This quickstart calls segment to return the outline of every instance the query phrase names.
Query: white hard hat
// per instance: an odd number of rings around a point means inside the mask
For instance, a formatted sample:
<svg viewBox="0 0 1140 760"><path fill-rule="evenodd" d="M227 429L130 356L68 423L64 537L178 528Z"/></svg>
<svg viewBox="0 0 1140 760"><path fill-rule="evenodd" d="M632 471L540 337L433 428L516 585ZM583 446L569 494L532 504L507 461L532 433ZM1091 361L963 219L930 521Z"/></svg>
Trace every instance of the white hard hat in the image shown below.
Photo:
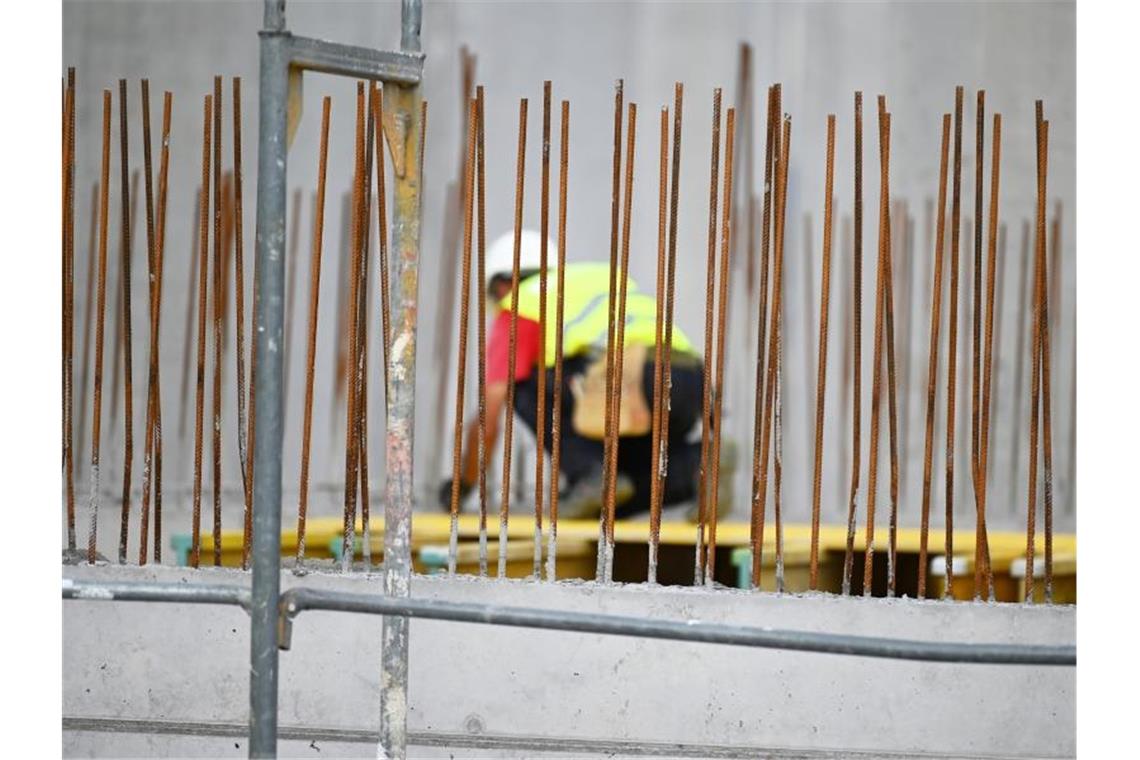
<svg viewBox="0 0 1140 760"><path fill-rule="evenodd" d="M485 270L486 286L497 276L510 277L513 269L514 251L514 235L512 230L498 237L487 252ZM519 268L520 272L540 269L541 261L541 235L536 230L523 229L520 236L520 251ZM557 261L557 245L553 239L548 238L547 243L548 267Z"/></svg>

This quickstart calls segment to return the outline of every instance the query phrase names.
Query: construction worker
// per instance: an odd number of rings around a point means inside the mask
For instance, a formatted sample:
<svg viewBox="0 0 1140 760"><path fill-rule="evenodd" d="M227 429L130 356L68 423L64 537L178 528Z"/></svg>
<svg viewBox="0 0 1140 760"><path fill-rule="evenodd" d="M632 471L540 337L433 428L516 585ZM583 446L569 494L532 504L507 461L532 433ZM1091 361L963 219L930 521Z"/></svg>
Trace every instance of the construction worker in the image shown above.
<svg viewBox="0 0 1140 760"><path fill-rule="evenodd" d="M560 469L564 484L559 501L559 516L572 519L598 516L603 503L603 471L606 345L609 322L609 265L605 263L568 263L565 268L564 301L562 409ZM656 328L656 298L639 290L631 278L627 286L620 435L617 463L615 514L620 517L649 510L652 460L651 429ZM545 371L545 451L551 452L556 326L556 270L548 269L547 328L544 357L540 357L540 234L526 229L520 236L519 289L515 352L515 412L534 433L538 414L538 371ZM668 411L668 467L663 496L664 505L695 500L699 476L700 442L688 440L701 415L703 375L702 363L685 334L675 324L672 335L672 389ZM488 335L486 378L487 387L485 451L491 452L498 437L500 416L507 400L514 233L507 233L494 242L487 255L485 288L498 309ZM478 483L478 421L468 421L462 459L461 496L466 496ZM449 478L440 486L439 501L446 509L450 503L452 482ZM557 261L557 248L553 241L548 241L548 262Z"/></svg>

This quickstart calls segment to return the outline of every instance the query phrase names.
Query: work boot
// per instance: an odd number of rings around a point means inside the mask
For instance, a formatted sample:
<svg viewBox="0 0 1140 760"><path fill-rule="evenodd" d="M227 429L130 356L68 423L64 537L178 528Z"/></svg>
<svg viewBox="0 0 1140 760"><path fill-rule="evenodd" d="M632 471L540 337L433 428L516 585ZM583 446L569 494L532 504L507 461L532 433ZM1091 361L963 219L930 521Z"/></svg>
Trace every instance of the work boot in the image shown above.
<svg viewBox="0 0 1140 760"><path fill-rule="evenodd" d="M734 477L737 464L737 447L734 440L722 439L720 448L718 497L716 508L716 517L719 522L731 512L733 507L733 494L732 481ZM690 507L685 517L689 522L697 523L699 519L699 494ZM711 472L709 472L708 487L711 495ZM698 492L700 487L699 471L694 475L698 482Z"/></svg>
<svg viewBox="0 0 1140 760"><path fill-rule="evenodd" d="M560 492L558 513L560 518L569 519L588 519L598 517L604 503L603 470L599 467L571 483L564 492ZM632 480L625 474L618 472L615 487L615 506L619 506L631 498L634 491Z"/></svg>

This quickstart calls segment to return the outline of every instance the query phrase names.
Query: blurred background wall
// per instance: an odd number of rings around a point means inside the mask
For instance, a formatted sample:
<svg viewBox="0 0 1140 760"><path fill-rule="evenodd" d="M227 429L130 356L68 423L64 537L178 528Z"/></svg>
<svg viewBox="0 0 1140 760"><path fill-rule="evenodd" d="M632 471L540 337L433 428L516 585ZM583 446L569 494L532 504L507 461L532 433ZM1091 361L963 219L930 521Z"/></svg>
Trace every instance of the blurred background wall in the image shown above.
<svg viewBox="0 0 1140 760"><path fill-rule="evenodd" d="M738 102L739 43L752 45L754 193L761 193L765 86L783 83L783 109L793 119L785 255L783 467L785 520L804 521L810 516L826 115L837 114L835 229L823 513L831 523L844 520L851 455L844 341L850 330L850 254L841 237L853 208L853 91L864 91L863 487L865 491L879 183L874 96L885 93L891 116L891 191L913 217L912 244L895 252L902 467L900 509L904 524L917 524L920 505L933 229L942 113L953 111L954 85L966 86L962 157L962 320L968 320L973 247L975 90L986 89L986 198L988 204L992 112L1003 114L1000 214L1006 232L999 272L990 499L991 527L1024 526L1028 425L1029 352L1018 354L1018 332L1028 330L1028 305L1017 301L1035 202L1033 100L1042 98L1049 121L1049 216L1062 211L1053 361L1054 482L1059 528L1074 528L1073 475L1075 268L1075 4L1071 2L569 3L428 2L424 8L425 96L429 101L424 196L415 446L420 509L435 509L435 483L449 471L454 360L439 362L435 343L446 322L454 339L458 305L439 298L459 278L453 251L442 249L448 198L460 164L461 125L460 47L477 56L475 81L487 87L487 237L492 240L512 225L518 99L530 98L524 225L538 228L543 79L553 79L555 138L559 99L572 103L567 243L570 261L608 257L613 84L623 77L626 99L639 105L631 274L648 289L656 279L657 109L672 102L674 81L685 83L676 319L702 345L712 90L722 86L727 106ZM174 92L161 354L168 509L188 508L193 462L193 372L184 386L184 341L197 278L191 273L195 194L200 175L202 100L217 73L225 76L224 165L230 167L230 76L243 77L245 253L251 279L255 220L259 2L136 2L95 0L64 3L63 65L78 67L76 350L82 351L94 186L99 176L100 91L128 78L132 169L143 165L138 78L150 77L156 161L162 90ZM343 406L334 403L338 283L344 276L355 84L339 78L305 75L303 116L290 153L290 275L296 278L288 367L285 449L285 515L294 514L304 381L304 341L321 96L333 97L313 431L313 512L338 513L343 472ZM740 246L733 265L725 431L742 454L734 483L737 514L747 515L751 445L755 313L747 306L745 250ZM295 33L384 49L399 45L398 2L292 2L287 3L287 25ZM142 203L133 226L134 471L141 472L146 360L145 217ZM960 322L956 510L972 526L973 499L968 476L969 324ZM382 495L384 455L378 300L373 298L370 326L370 455L374 501ZM223 414L227 528L240 525L240 481L236 445L233 338L230 321ZM111 341L118 270L118 100L113 107L107 337ZM121 479L122 421L104 418L104 487L115 492ZM78 452L89 451L91 388L76 373ZM942 523L944 402L940 391L932 514ZM883 424L880 516L886 521L887 441ZM77 454L77 485L87 488L86 453ZM108 343L104 382L116 376ZM551 210L557 203L557 171L552 174Z"/></svg>

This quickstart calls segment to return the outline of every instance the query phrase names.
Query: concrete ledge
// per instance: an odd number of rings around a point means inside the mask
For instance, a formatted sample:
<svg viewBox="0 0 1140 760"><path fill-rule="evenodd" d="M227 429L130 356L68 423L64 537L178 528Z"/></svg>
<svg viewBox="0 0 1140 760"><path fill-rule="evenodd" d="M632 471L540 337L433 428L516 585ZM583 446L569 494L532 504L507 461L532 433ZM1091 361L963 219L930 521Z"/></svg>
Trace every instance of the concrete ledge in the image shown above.
<svg viewBox="0 0 1140 760"><path fill-rule="evenodd" d="M411 624L409 728L418 746L491 752L486 756L597 755L831 757L835 756L1064 757L1075 753L1075 668L896 662L849 657L414 620ZM210 755L247 752L243 738L160 730L160 726L245 725L248 712L248 618L241 609L164 604L69 601L64 603L64 745L68 756L143 754ZM411 592L420 597L673 618L695 618L773 627L948 641L1070 645L1075 639L1075 607L757 594L730 589L709 592L701 589L416 577ZM283 754L321 756L293 733L336 744L335 755L373 756L370 738L378 728L380 619L373 617L314 611L297 618L292 651L281 653L280 719ZM233 570L80 566L65 568L65 577L92 580L248 583L248 574ZM282 584L380 593L379 577L312 572L301 579L286 571Z"/></svg>

